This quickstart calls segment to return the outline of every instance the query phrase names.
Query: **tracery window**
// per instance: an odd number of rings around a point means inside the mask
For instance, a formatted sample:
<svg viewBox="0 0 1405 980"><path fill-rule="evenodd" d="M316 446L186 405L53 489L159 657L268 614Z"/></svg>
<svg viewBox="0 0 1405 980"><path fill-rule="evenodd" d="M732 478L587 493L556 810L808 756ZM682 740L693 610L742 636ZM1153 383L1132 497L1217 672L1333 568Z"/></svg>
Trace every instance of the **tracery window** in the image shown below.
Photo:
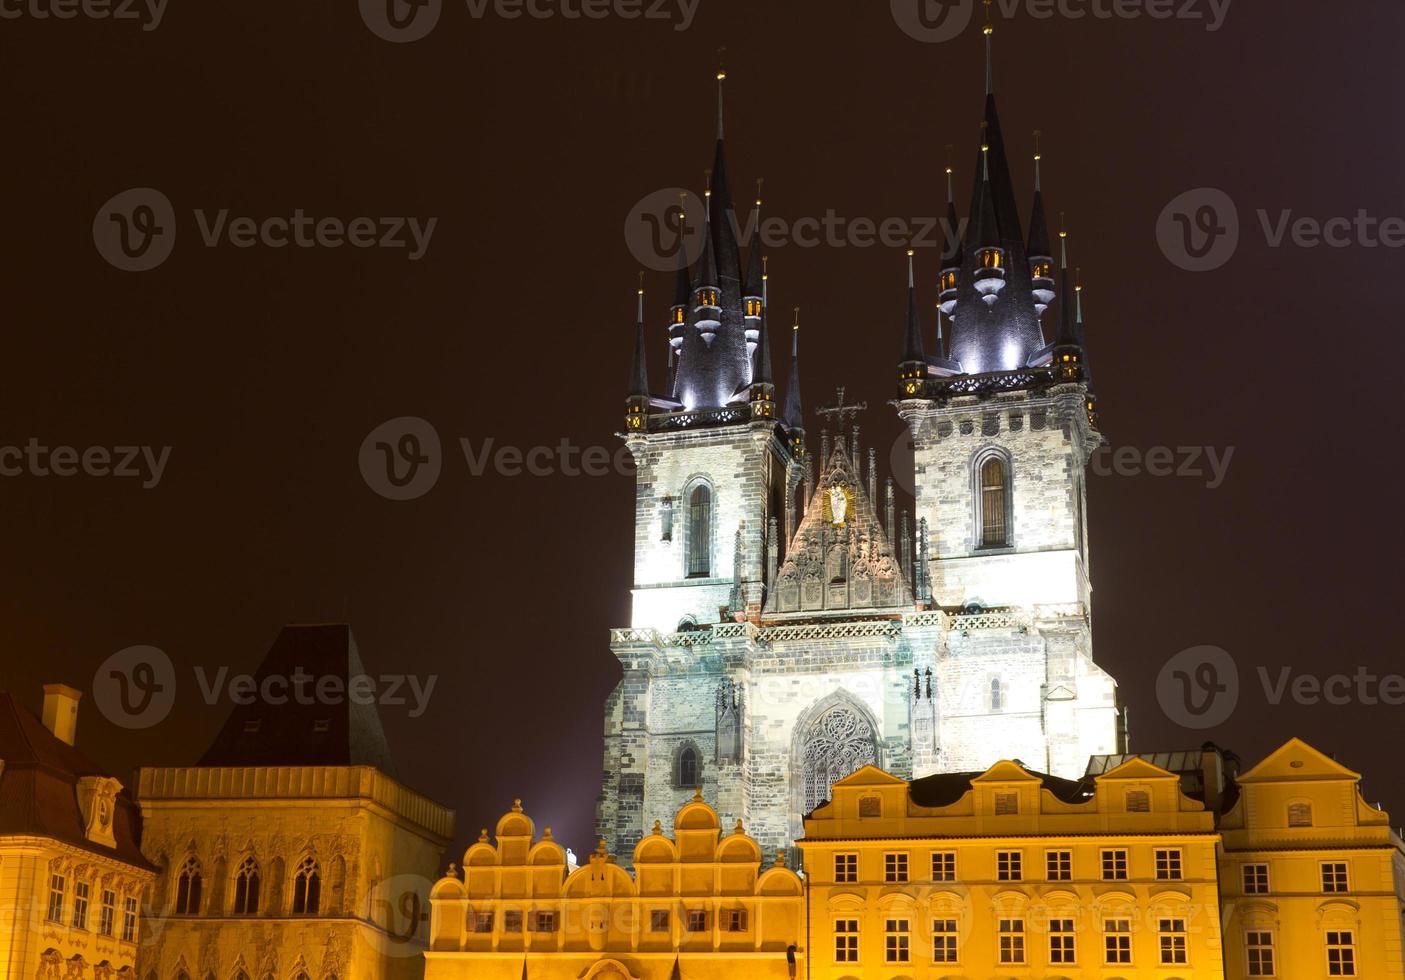
<svg viewBox="0 0 1405 980"><path fill-rule="evenodd" d="M176 914L198 915L200 909L202 885L201 865L196 858L190 857L185 863L179 873L177 884L177 893L175 909Z"/></svg>
<svg viewBox="0 0 1405 980"><path fill-rule="evenodd" d="M676 786L685 789L696 788L700 786L700 773L699 754L695 747L689 744L680 751L678 757L676 777Z"/></svg>
<svg viewBox="0 0 1405 980"><path fill-rule="evenodd" d="M687 510L687 576L691 578L706 578L711 574L712 504L712 492L708 486L701 484L694 487L689 496Z"/></svg>
<svg viewBox="0 0 1405 980"><path fill-rule="evenodd" d="M828 708L812 725L803 749L804 813L808 813L830 798L832 784L869 764L877 764L875 738L871 724L851 706L841 704Z"/></svg>
<svg viewBox="0 0 1405 980"><path fill-rule="evenodd" d="M250 856L242 862L236 873L234 903L234 913L240 915L257 915L259 905L260 877L257 862Z"/></svg>
<svg viewBox="0 0 1405 980"><path fill-rule="evenodd" d="M303 860L294 879L293 904L293 914L315 915L319 912L320 898L320 869L314 858L308 857Z"/></svg>

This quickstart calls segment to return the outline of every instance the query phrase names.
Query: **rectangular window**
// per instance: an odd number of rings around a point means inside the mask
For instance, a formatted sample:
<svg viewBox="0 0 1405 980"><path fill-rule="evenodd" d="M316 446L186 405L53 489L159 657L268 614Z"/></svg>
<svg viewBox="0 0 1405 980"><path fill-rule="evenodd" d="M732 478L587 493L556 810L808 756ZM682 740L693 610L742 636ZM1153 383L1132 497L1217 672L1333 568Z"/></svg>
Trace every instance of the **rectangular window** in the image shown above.
<svg viewBox="0 0 1405 980"><path fill-rule="evenodd" d="M1104 921L1105 963L1111 965L1125 965L1131 963L1131 919L1111 919Z"/></svg>
<svg viewBox="0 0 1405 980"><path fill-rule="evenodd" d="M937 882L956 882L956 852L933 852L932 857L932 881Z"/></svg>
<svg viewBox="0 0 1405 980"><path fill-rule="evenodd" d="M72 919L71 923L74 928L87 930L87 917L90 889L90 885L86 882L75 882L75 888Z"/></svg>
<svg viewBox="0 0 1405 980"><path fill-rule="evenodd" d="M999 963L1004 964L1021 964L1025 963L1024 932L1024 921L1020 919L1000 919L998 923L999 949Z"/></svg>
<svg viewBox="0 0 1405 980"><path fill-rule="evenodd" d="M493 930L494 916L491 911L480 911L472 913L471 920L471 928L474 933L481 934L491 933Z"/></svg>
<svg viewBox="0 0 1405 980"><path fill-rule="evenodd" d="M1071 869L1072 852L1068 850L1053 850L1046 852L1047 880L1052 881L1068 881L1072 880Z"/></svg>
<svg viewBox="0 0 1405 980"><path fill-rule="evenodd" d="M1243 891L1245 895L1258 894L1266 894L1270 891L1269 882L1269 866L1265 864L1244 864L1242 868L1242 877Z"/></svg>
<svg viewBox="0 0 1405 980"><path fill-rule="evenodd" d="M1108 849L1102 851L1102 874L1103 880L1128 880L1128 852L1124 849Z"/></svg>
<svg viewBox="0 0 1405 980"><path fill-rule="evenodd" d="M1346 863L1323 863L1321 866L1322 888L1325 893L1344 893L1348 891L1348 875Z"/></svg>
<svg viewBox="0 0 1405 980"><path fill-rule="evenodd" d="M904 883L908 881L908 854L904 852L890 852L885 854L885 883Z"/></svg>
<svg viewBox="0 0 1405 980"><path fill-rule="evenodd" d="M53 922L61 922L64 902L65 879L63 875L51 874L48 904L47 919Z"/></svg>
<svg viewBox="0 0 1405 980"><path fill-rule="evenodd" d="M1157 880L1181 880L1183 876L1182 871L1182 853L1180 849L1156 849L1155 853L1156 875Z"/></svg>
<svg viewBox="0 0 1405 980"><path fill-rule="evenodd" d="M503 931L506 933L518 933L522 932L522 912L519 910L505 910L504 917Z"/></svg>
<svg viewBox="0 0 1405 980"><path fill-rule="evenodd" d="M886 919L885 924L885 961L889 963L906 963L910 961L910 921L906 919Z"/></svg>
<svg viewBox="0 0 1405 980"><path fill-rule="evenodd" d="M744 909L731 909L725 911L724 926L725 930L731 932L743 932L747 930L747 911Z"/></svg>
<svg viewBox="0 0 1405 980"><path fill-rule="evenodd" d="M933 921L933 961L936 963L953 964L957 962L958 941L959 937L957 919L938 919Z"/></svg>
<svg viewBox="0 0 1405 980"><path fill-rule="evenodd" d="M858 855L854 853L835 854L835 882L840 883L854 883L858 881L858 873L857 869Z"/></svg>
<svg viewBox="0 0 1405 980"><path fill-rule="evenodd" d="M997 881L1022 881L1022 851L997 851Z"/></svg>
<svg viewBox="0 0 1405 980"><path fill-rule="evenodd" d="M1357 976L1353 933L1349 931L1328 931L1326 937L1329 976Z"/></svg>
<svg viewBox="0 0 1405 980"><path fill-rule="evenodd" d="M1075 942L1074 919L1050 919L1049 924L1049 961L1053 964L1071 964L1075 962Z"/></svg>
<svg viewBox="0 0 1405 980"><path fill-rule="evenodd" d="M708 922L708 913L704 910L690 910L687 912L686 927L687 931L694 933L707 931L709 927Z"/></svg>
<svg viewBox="0 0 1405 980"><path fill-rule="evenodd" d="M122 941L132 943L136 941L137 912L137 900L132 897L124 898L123 910Z"/></svg>
<svg viewBox="0 0 1405 980"><path fill-rule="evenodd" d="M1187 963L1187 945L1188 939L1185 920L1177 918L1164 918L1158 920L1158 932L1160 961L1161 965L1183 965Z"/></svg>
<svg viewBox="0 0 1405 980"><path fill-rule="evenodd" d="M1248 931L1246 935L1246 956L1247 974L1251 977L1273 977L1275 973L1273 933L1266 931Z"/></svg>
<svg viewBox="0 0 1405 980"><path fill-rule="evenodd" d="M855 919L841 919L835 921L834 929L835 935L835 962L840 963L853 963L858 962L859 938L859 921Z"/></svg>
<svg viewBox="0 0 1405 980"><path fill-rule="evenodd" d="M537 911L534 916L534 926L533 931L539 933L552 933L556 931L556 925L557 919L555 911Z"/></svg>
<svg viewBox="0 0 1405 980"><path fill-rule="evenodd" d="M1126 795L1126 804L1127 812L1132 812L1143 813L1150 812L1150 796L1149 792L1142 790L1129 791Z"/></svg>
<svg viewBox="0 0 1405 980"><path fill-rule="evenodd" d="M659 909L651 910L650 917L650 931L657 933L665 933L670 931L671 916L668 910Z"/></svg>
<svg viewBox="0 0 1405 980"><path fill-rule="evenodd" d="M995 793L995 815L1013 815L1018 814L1018 794L1014 793Z"/></svg>
<svg viewBox="0 0 1405 980"><path fill-rule="evenodd" d="M114 891L104 889L101 894L99 933L104 936L113 936L116 905L116 896Z"/></svg>

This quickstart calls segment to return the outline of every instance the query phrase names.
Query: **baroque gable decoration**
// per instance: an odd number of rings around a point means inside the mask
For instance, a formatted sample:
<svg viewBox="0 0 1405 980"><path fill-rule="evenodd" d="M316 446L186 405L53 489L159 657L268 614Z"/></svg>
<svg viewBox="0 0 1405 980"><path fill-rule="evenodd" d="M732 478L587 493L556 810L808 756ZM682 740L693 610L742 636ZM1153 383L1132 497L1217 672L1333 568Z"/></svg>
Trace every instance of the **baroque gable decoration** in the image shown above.
<svg viewBox="0 0 1405 980"><path fill-rule="evenodd" d="M841 436L836 441L788 550L765 610L768 615L777 614L872 610L897 611L913 607L912 590L893 551L891 541L859 479L858 470Z"/></svg>
<svg viewBox="0 0 1405 980"><path fill-rule="evenodd" d="M121 791L122 785L118 780L105 776L84 776L79 778L76 790L80 811L83 818L86 838L94 842L115 848L114 818L117 794Z"/></svg>

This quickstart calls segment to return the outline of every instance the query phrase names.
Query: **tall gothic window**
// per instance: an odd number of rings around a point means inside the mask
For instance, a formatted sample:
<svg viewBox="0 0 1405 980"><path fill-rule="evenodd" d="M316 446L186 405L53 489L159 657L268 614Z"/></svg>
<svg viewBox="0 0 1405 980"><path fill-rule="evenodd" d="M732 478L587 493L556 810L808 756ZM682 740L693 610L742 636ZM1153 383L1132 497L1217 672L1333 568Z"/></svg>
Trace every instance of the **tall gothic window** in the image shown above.
<svg viewBox="0 0 1405 980"><path fill-rule="evenodd" d="M830 797L833 783L850 775L865 765L876 764L876 742L872 726L855 707L845 704L837 704L825 710L812 724L803 748L803 812L807 814Z"/></svg>
<svg viewBox="0 0 1405 980"><path fill-rule="evenodd" d="M202 882L201 868L197 858L191 857L184 863L177 880L177 892L175 910L176 914L198 915L200 910Z"/></svg>
<svg viewBox="0 0 1405 980"><path fill-rule="evenodd" d="M999 678L992 678L990 681L990 711L995 712L1003 710L1004 704L1004 694L1001 682Z"/></svg>
<svg viewBox="0 0 1405 980"><path fill-rule="evenodd" d="M253 857L244 859L236 873L234 901L234 913L238 915L255 915L258 911L260 883L258 866Z"/></svg>
<svg viewBox="0 0 1405 980"><path fill-rule="evenodd" d="M293 889L293 914L318 915L320 901L320 869L314 858L308 857L300 865L294 879Z"/></svg>
<svg viewBox="0 0 1405 980"><path fill-rule="evenodd" d="M1007 547L1009 543L1009 472L1006 460L999 455L990 455L980 464L978 476L979 496L979 545L983 548Z"/></svg>
<svg viewBox="0 0 1405 980"><path fill-rule="evenodd" d="M683 748L678 757L677 772L677 785L681 788L695 788L699 786L700 769L698 752L691 744Z"/></svg>
<svg viewBox="0 0 1405 980"><path fill-rule="evenodd" d="M711 548L712 494L710 488L705 485L697 485L688 497L687 516L687 575L691 578L697 577L706 578L711 574Z"/></svg>

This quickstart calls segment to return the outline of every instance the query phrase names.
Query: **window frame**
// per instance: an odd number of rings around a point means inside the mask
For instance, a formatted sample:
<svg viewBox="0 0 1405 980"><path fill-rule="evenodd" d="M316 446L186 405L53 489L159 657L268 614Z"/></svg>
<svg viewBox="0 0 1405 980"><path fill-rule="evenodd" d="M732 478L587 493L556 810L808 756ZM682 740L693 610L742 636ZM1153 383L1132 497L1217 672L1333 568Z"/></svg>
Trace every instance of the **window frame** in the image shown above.
<svg viewBox="0 0 1405 980"><path fill-rule="evenodd" d="M1046 849L1046 880L1052 882L1072 882L1072 850L1065 848Z"/></svg>
<svg viewBox="0 0 1405 980"><path fill-rule="evenodd" d="M1241 892L1246 895L1256 895L1269 894L1271 890L1270 865L1266 862L1252 862L1242 864L1240 878ZM1257 873L1261 868L1262 876Z"/></svg>
<svg viewBox="0 0 1405 980"><path fill-rule="evenodd" d="M1188 954L1189 950L1187 920L1182 917L1169 916L1157 919L1158 961L1160 966L1188 966Z"/></svg>
<svg viewBox="0 0 1405 980"><path fill-rule="evenodd" d="M716 507L717 496L715 488L710 480L698 476L686 484L682 496L684 507L684 533L683 578L688 579L711 579L714 574ZM695 508L701 506L707 508L699 520L695 514ZM700 560L698 554L699 544L704 549ZM705 494L705 500L697 500L699 493Z"/></svg>
<svg viewBox="0 0 1405 980"><path fill-rule="evenodd" d="M1355 929L1331 929L1324 932L1324 948L1326 956L1327 977L1351 977L1358 976L1356 950ZM1334 964L1333 952L1339 953ZM1333 936L1337 937L1337 942L1333 941ZM1341 937L1346 937L1344 942Z"/></svg>
<svg viewBox="0 0 1405 980"><path fill-rule="evenodd" d="M116 917L116 890L104 888L100 890L99 903L99 923L98 934L110 938L114 933Z"/></svg>
<svg viewBox="0 0 1405 980"><path fill-rule="evenodd" d="M1071 918L1049 918L1048 923L1048 961L1051 965L1066 966L1076 964L1076 920Z"/></svg>
<svg viewBox="0 0 1405 980"><path fill-rule="evenodd" d="M933 944L932 959L933 963L948 966L959 963L960 941L960 924L957 918L932 918L932 934Z"/></svg>
<svg viewBox="0 0 1405 980"><path fill-rule="evenodd" d="M834 963L859 963L859 957L860 919L848 917L833 919L834 951Z"/></svg>
<svg viewBox="0 0 1405 980"><path fill-rule="evenodd" d="M1005 552L1014 548L1014 476L1013 459L1008 450L1000 446L987 446L978 452L972 460L971 477L973 496L973 529L972 552L985 554ZM998 543L988 532L986 499L988 494L998 488L993 482L987 487L986 468L996 462L1000 467L999 501L1001 525Z"/></svg>
<svg viewBox="0 0 1405 980"><path fill-rule="evenodd" d="M1023 965L1027 964L1026 933L1024 918L997 918L997 963L1002 966L1011 965Z"/></svg>
<svg viewBox="0 0 1405 980"><path fill-rule="evenodd" d="M1127 848L1105 848L1100 851L1102 881L1130 881L1130 856Z"/></svg>
<svg viewBox="0 0 1405 980"><path fill-rule="evenodd" d="M74 882L74 894L70 922L70 926L81 931L88 931L88 915L91 892L91 883L79 879Z"/></svg>
<svg viewBox="0 0 1405 980"><path fill-rule="evenodd" d="M1154 861L1155 881L1184 881L1184 853L1182 848L1176 847L1154 849Z"/></svg>
<svg viewBox="0 0 1405 980"><path fill-rule="evenodd" d="M937 882L953 883L957 881L957 851L932 851L931 856L931 881Z"/></svg>
<svg viewBox="0 0 1405 980"><path fill-rule="evenodd" d="M66 903L66 888L67 880L65 875L51 872L50 877L48 900L46 915L46 921L62 924L63 920L63 910Z"/></svg>
<svg viewBox="0 0 1405 980"><path fill-rule="evenodd" d="M1324 861L1319 863L1321 888L1323 894L1347 894L1350 890L1350 873L1349 862L1341 861Z"/></svg>
<svg viewBox="0 0 1405 980"><path fill-rule="evenodd" d="M996 880L1000 882L1018 882L1023 881L1022 856L1022 850L1016 849L1014 850L997 850L996 855Z"/></svg>
<svg viewBox="0 0 1405 980"><path fill-rule="evenodd" d="M1246 977L1277 977L1276 936L1271 928L1256 928L1245 929L1244 938ZM1267 971L1265 972L1264 954L1266 950Z"/></svg>
<svg viewBox="0 0 1405 980"><path fill-rule="evenodd" d="M911 919L904 917L890 917L884 916L884 962L888 964L902 964L911 963Z"/></svg>
<svg viewBox="0 0 1405 980"><path fill-rule="evenodd" d="M836 852L834 856L834 883L856 884L858 880L858 852Z"/></svg>
<svg viewBox="0 0 1405 980"><path fill-rule="evenodd" d="M890 851L884 853L884 882L888 884L899 883L908 883L910 879L910 866L909 853L905 851Z"/></svg>
<svg viewBox="0 0 1405 980"><path fill-rule="evenodd" d="M1104 953L1104 966L1127 966L1132 964L1133 945L1132 940L1132 919L1121 917L1103 919Z"/></svg>

